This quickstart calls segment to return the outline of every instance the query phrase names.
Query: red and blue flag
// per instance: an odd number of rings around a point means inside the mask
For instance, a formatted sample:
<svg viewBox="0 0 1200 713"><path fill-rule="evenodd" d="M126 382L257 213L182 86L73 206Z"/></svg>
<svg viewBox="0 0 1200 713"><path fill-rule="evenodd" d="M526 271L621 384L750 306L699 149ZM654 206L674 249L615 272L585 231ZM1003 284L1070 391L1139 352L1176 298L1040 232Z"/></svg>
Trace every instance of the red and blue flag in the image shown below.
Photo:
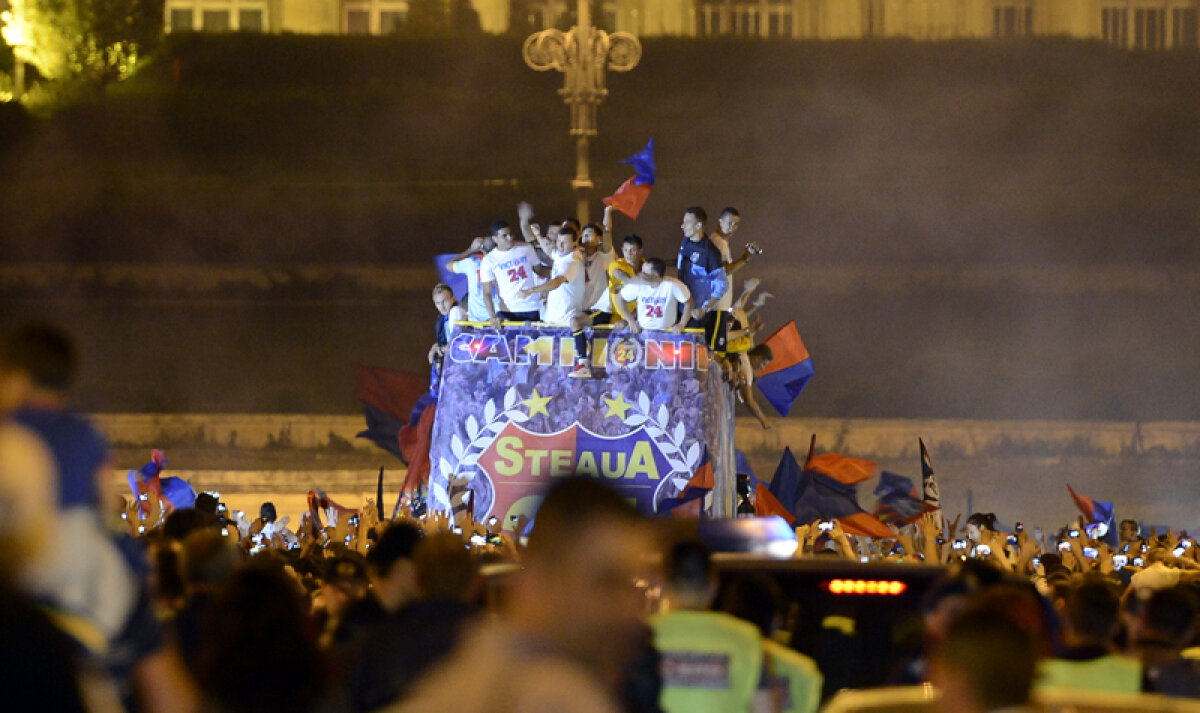
<svg viewBox="0 0 1200 713"><path fill-rule="evenodd" d="M409 466L404 488L427 481L429 470L429 447L435 411L435 399L429 391L426 377L419 374L357 364L355 368L356 396L364 406L367 429L357 434L358 438L367 438L400 459Z"/></svg>
<svg viewBox="0 0 1200 713"><path fill-rule="evenodd" d="M144 494L148 495L152 494L157 498L168 502L168 509L182 509L194 507L196 492L186 480L174 476L162 477L161 473L168 462L164 451L152 448L150 461L139 469L129 471L127 478L132 491L138 502L140 517L145 518L149 513L149 501L141 500L140 495Z"/></svg>
<svg viewBox="0 0 1200 713"><path fill-rule="evenodd" d="M1077 493L1068 483L1067 488L1072 499L1082 514L1092 523L1104 523L1108 525L1110 532L1113 528L1115 517L1113 502L1095 500L1088 496Z"/></svg>
<svg viewBox="0 0 1200 713"><path fill-rule="evenodd" d="M612 195L603 199L604 203L613 207L632 219L636 219L647 199L656 180L656 169L654 157L654 140L650 139L646 147L641 151L621 161L632 166L635 171L635 175L626 180Z"/></svg>
<svg viewBox="0 0 1200 713"><path fill-rule="evenodd" d="M883 470L873 494L877 497L874 515L882 522L894 521L908 524L914 522L926 513L938 509L933 504L923 500L911 478Z"/></svg>
<svg viewBox="0 0 1200 713"><path fill-rule="evenodd" d="M790 321L763 342L772 350L772 361L755 374L755 383L768 402L782 415L786 416L795 400L814 374L811 358L798 333L794 321Z"/></svg>
<svg viewBox="0 0 1200 713"><path fill-rule="evenodd" d="M815 434L810 443L810 448L804 469L799 465L789 448L785 449L770 486L763 491L788 512L793 522L810 523L816 520L837 519L846 533L886 538L895 537L895 533L873 515L864 511L858 503L856 485L874 472L875 464L867 460L830 453L815 456Z"/></svg>

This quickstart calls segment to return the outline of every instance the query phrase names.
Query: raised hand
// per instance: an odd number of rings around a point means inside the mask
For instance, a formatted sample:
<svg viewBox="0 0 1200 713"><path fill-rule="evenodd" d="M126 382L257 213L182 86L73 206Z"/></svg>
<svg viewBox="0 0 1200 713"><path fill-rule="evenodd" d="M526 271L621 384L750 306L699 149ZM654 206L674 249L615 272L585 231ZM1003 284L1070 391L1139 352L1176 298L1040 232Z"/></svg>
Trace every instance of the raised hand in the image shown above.
<svg viewBox="0 0 1200 713"><path fill-rule="evenodd" d="M517 209L519 220L529 222L534 216L534 211L532 205L524 200L518 203Z"/></svg>

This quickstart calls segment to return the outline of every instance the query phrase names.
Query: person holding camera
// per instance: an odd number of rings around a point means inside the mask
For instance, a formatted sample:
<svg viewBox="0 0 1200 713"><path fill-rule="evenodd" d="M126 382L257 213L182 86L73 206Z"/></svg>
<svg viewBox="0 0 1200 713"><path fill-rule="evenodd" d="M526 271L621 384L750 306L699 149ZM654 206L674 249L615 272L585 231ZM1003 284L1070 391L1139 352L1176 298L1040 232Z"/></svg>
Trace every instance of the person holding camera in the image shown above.
<svg viewBox="0 0 1200 713"><path fill-rule="evenodd" d="M732 275L739 270L754 256L762 254L762 250L753 242L746 244L742 255L737 260L733 260L730 245L740 225L740 213L735 207L725 207L718 219L718 229L709 234L709 238L721 253L725 266L726 273L729 277L729 286L718 302L717 309L728 312L732 309L733 282Z"/></svg>

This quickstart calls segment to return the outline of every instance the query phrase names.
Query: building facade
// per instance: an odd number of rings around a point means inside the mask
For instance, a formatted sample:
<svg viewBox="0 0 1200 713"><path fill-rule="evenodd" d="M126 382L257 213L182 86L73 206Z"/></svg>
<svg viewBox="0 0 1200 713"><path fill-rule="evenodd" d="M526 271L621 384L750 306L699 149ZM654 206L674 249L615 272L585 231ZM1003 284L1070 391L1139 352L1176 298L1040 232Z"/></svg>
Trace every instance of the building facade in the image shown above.
<svg viewBox="0 0 1200 713"><path fill-rule="evenodd" d="M922 40L1056 36L1101 40L1117 47L1146 51L1196 48L1200 43L1200 0L596 0L593 13L596 22L608 30L626 30L643 37L664 36L706 37L725 36L810 39L908 38ZM390 34L403 28L409 9L408 0L166 0L167 31L238 31L331 34ZM485 32L504 33L512 27L542 28L569 24L576 0L471 0ZM526 17L509 16L517 6Z"/></svg>

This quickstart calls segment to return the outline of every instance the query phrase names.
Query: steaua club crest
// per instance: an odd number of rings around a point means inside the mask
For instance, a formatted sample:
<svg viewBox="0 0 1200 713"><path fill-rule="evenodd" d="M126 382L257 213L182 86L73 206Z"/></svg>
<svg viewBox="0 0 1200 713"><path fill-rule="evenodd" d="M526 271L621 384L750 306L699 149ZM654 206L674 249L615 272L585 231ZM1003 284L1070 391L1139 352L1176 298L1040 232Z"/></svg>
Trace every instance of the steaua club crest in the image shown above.
<svg viewBox="0 0 1200 713"><path fill-rule="evenodd" d="M609 338L608 350L611 362L617 366L623 368L631 367L638 364L641 356L641 344L631 337L618 336Z"/></svg>

